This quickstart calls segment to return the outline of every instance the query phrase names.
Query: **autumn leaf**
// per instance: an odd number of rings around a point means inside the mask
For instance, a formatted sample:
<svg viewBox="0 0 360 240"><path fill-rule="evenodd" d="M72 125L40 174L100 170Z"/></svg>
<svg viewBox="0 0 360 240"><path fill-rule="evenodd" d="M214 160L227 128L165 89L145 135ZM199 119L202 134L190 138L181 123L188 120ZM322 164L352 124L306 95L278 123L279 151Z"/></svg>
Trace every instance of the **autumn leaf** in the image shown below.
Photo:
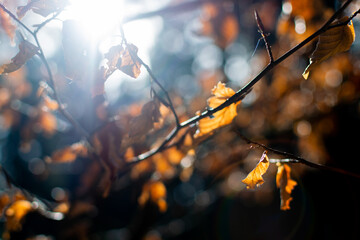
<svg viewBox="0 0 360 240"><path fill-rule="evenodd" d="M36 46L25 40L19 44L19 51L16 56L11 59L11 63L5 64L1 66L0 67L0 74L9 73L16 71L26 63L26 61L33 57L37 52L39 50Z"/></svg>
<svg viewBox="0 0 360 240"><path fill-rule="evenodd" d="M355 39L355 34L354 27L352 21L350 21L349 24L329 29L325 32L319 36L319 40L317 44L315 49L310 58L310 62L303 74L303 76L306 80L308 78L311 70L317 65L323 61L338 53L340 53L349 50L351 46ZM344 17L332 25L347 21L349 17Z"/></svg>
<svg viewBox="0 0 360 240"><path fill-rule="evenodd" d="M2 9L0 9L0 23L1 27L10 38L12 42L13 41L15 34L16 27L11 21L11 19L9 15Z"/></svg>
<svg viewBox="0 0 360 240"><path fill-rule="evenodd" d="M19 6L17 9L17 15L20 19L24 17L29 10L32 10L33 12L38 14L44 17L46 17L50 14L60 10L65 7L68 3L68 1L66 0L29 0L26 6Z"/></svg>
<svg viewBox="0 0 360 240"><path fill-rule="evenodd" d="M262 177L263 174L265 174L269 166L269 161L266 150L264 152L259 162L256 167L252 170L242 182L246 184L248 189L254 189L256 185L257 186L258 186L264 183L264 181Z"/></svg>
<svg viewBox="0 0 360 240"><path fill-rule="evenodd" d="M138 199L139 205L144 206L146 202L150 201L154 203L158 206L160 212L165 212L167 209L167 204L165 199L166 197L166 188L164 184L160 181L152 181L154 182L149 182L144 185L142 192L139 198Z"/></svg>
<svg viewBox="0 0 360 240"><path fill-rule="evenodd" d="M280 188L281 205L280 208L282 210L289 210L290 208L290 203L292 199L291 194L292 191L297 184L296 181L292 180L290 176L291 170L291 168L286 164L278 164L278 169L276 177L276 184L278 188Z"/></svg>
<svg viewBox="0 0 360 240"><path fill-rule="evenodd" d="M79 157L85 157L88 155L88 151L86 147L83 143L79 142L80 143L75 143L62 149L56 151L52 154L51 159L50 161L53 162L57 163L64 162L71 162L75 160Z"/></svg>
<svg viewBox="0 0 360 240"><path fill-rule="evenodd" d="M137 56L138 49L135 45L131 44L128 44L123 53L121 57L117 63L117 68L119 69L126 74L134 78L137 78L140 74L141 63L138 61Z"/></svg>
<svg viewBox="0 0 360 240"><path fill-rule="evenodd" d="M21 230L22 226L22 220L28 212L29 212L33 209L32 205L29 201L25 200L18 200L11 204L7 210L5 211L6 223L6 229L10 231L17 231Z"/></svg>
<svg viewBox="0 0 360 240"><path fill-rule="evenodd" d="M193 137L199 137L212 132L214 130L220 127L231 123L233 119L237 114L236 108L240 104L240 100L239 102L231 104L231 105L215 113L214 113L212 117L207 117L200 120L198 124L198 129ZM234 90L230 88L225 87L224 83L219 82L212 90L212 94L215 96L208 98L208 104L210 108L215 108L222 104L229 98L235 94Z"/></svg>

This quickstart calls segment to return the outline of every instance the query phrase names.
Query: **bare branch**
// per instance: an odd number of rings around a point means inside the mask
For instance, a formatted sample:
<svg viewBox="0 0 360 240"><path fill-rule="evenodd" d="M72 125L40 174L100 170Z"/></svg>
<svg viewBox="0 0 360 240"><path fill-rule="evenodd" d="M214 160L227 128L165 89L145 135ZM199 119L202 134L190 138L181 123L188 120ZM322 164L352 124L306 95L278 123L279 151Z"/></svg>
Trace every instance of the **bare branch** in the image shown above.
<svg viewBox="0 0 360 240"><path fill-rule="evenodd" d="M264 32L264 27L260 17L257 12L258 11L254 10L255 18L259 29L259 33L261 34L263 40L264 40L267 51L270 59L270 63L274 62L273 53L272 55L271 47L267 39L268 34Z"/></svg>

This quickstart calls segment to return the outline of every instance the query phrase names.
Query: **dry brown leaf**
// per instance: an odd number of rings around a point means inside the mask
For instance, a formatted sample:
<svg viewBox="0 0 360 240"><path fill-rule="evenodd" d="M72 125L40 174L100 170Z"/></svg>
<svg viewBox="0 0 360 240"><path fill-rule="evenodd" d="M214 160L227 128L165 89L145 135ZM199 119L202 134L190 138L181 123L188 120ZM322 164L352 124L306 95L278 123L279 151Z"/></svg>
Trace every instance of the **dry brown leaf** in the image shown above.
<svg viewBox="0 0 360 240"><path fill-rule="evenodd" d="M350 21L349 24L342 26L333 28L328 30L319 36L319 39L315 49L310 58L310 62L303 74L303 76L306 80L308 78L311 70L317 65L323 61L338 53L344 52L350 49L351 46L355 39L355 34L354 27L352 21ZM344 17L338 21L337 21L332 25L347 21L349 17Z"/></svg>
<svg viewBox="0 0 360 240"><path fill-rule="evenodd" d="M5 64L1 66L0 67L0 74L9 73L13 72L17 70L21 67L31 58L37 53L39 49L36 46L25 40L19 44L19 51L16 56L11 59L11 63Z"/></svg>
<svg viewBox="0 0 360 240"><path fill-rule="evenodd" d="M254 186L259 186L264 183L264 181L262 177L263 174L265 174L269 166L269 161L266 150L264 152L259 162L256 167L252 170L242 182L246 184L248 189L253 189L256 187Z"/></svg>
<svg viewBox="0 0 360 240"><path fill-rule="evenodd" d="M20 19L25 16L28 11L31 10L35 13L36 13L44 17L46 17L50 14L60 10L65 7L68 3L68 1L66 0L29 0L26 6L19 6L17 9L17 15Z"/></svg>
<svg viewBox="0 0 360 240"><path fill-rule="evenodd" d="M12 23L11 18L3 9L0 9L0 23L1 27L10 38L12 42L13 41L15 34L16 26Z"/></svg>
<svg viewBox="0 0 360 240"><path fill-rule="evenodd" d="M164 184L160 181L152 181L154 182L149 182L144 185L143 188L142 192L139 198L138 199L139 205L144 206L146 202L151 201L157 205L159 209L160 212L165 212L167 209L167 204L165 199L166 197L166 188Z"/></svg>
<svg viewBox="0 0 360 240"><path fill-rule="evenodd" d="M11 204L7 210L5 211L6 223L6 229L10 231L17 231L21 230L22 226L22 220L26 214L32 210L32 205L29 201L25 200L18 200Z"/></svg>
<svg viewBox="0 0 360 240"><path fill-rule="evenodd" d="M231 123L233 119L237 114L236 107L240 104L240 100L239 102L231 104L231 105L213 114L213 117L207 117L200 120L198 124L198 129L193 137L199 137L212 132L214 130L220 127ZM234 90L230 88L225 87L224 83L219 82L212 90L212 94L215 96L208 98L208 104L210 108L215 108L224 103L227 99L235 94Z"/></svg>
<svg viewBox="0 0 360 240"><path fill-rule="evenodd" d="M291 179L290 172L291 174L291 168L286 164L278 164L278 169L276 177L276 184L278 188L280 188L281 205L280 208L282 210L289 210L290 208L290 203L292 199L291 194L292 191L297 184L297 182Z"/></svg>
<svg viewBox="0 0 360 240"><path fill-rule="evenodd" d="M117 68L126 74L134 78L137 78L140 74L141 63L138 61L137 56L138 49L135 45L131 44L129 44L125 49L121 57L117 63Z"/></svg>

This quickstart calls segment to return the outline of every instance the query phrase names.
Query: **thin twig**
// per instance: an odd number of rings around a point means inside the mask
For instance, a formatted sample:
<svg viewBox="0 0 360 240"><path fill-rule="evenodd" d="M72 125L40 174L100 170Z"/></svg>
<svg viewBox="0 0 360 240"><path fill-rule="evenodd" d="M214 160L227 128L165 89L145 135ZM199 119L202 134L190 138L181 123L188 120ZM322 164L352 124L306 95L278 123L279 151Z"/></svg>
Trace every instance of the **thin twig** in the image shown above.
<svg viewBox="0 0 360 240"><path fill-rule="evenodd" d="M123 28L121 25L120 29L122 37L122 40L127 47L129 51L131 57L134 62L137 60L137 61L145 67L152 80L158 85L165 95L168 102L168 105L174 116L176 124L176 128L179 128L180 126L180 122L178 117L171 99L168 93L164 87L162 85L157 78L153 73L150 67L136 54L134 54L128 46L128 42L127 42Z"/></svg>
<svg viewBox="0 0 360 240"><path fill-rule="evenodd" d="M270 59L270 63L274 62L273 53L272 55L271 47L267 39L268 34L264 32L264 27L260 17L257 12L258 11L254 10L254 13L257 25L259 29L259 33L261 34L262 38L264 41L266 48L267 51Z"/></svg>
<svg viewBox="0 0 360 240"><path fill-rule="evenodd" d="M35 28L34 34L36 34L47 24L56 18L56 17L60 15L63 10L64 9L60 9L59 11L55 13L52 17L37 25L36 26L36 30Z"/></svg>
<svg viewBox="0 0 360 240"><path fill-rule="evenodd" d="M247 138L241 134L239 132L238 134L239 136L249 144L257 145L263 149L276 154L279 155L286 157L287 158L281 159L271 159L271 161L269 162L276 163L278 162L283 163L300 163L317 169L329 171L339 173L345 175L352 176L350 177L360 178L360 175L355 173L334 167L324 165L311 162L303 158L287 152L272 148L265 145L261 143L256 142Z"/></svg>

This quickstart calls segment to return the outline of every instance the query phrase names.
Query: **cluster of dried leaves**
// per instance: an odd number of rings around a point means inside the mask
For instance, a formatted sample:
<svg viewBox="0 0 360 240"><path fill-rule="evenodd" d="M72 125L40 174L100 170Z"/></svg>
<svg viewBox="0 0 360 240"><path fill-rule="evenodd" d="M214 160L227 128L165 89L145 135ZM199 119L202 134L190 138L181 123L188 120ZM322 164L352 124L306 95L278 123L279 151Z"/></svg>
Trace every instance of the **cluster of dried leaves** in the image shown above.
<svg viewBox="0 0 360 240"><path fill-rule="evenodd" d="M146 178L137 202L143 207L150 201L156 205L161 213L167 210L165 181L177 176L184 181L189 180L194 168L193 159L195 159L195 148L199 143L213 135L218 129L235 122L238 126L251 129L251 123L245 118L250 115L248 109L242 109L239 98L207 117L202 117L196 122L196 126L187 130L181 125L176 127L178 134L170 139L165 145L145 160L140 158L143 153L162 145L162 137L165 131L174 125L173 117L183 120L189 118L187 114L179 115L171 114L171 108L178 107L162 97L152 88L153 98L145 104L135 104L126 111L111 115L104 99L104 84L113 73L118 70L133 78L139 77L143 61L137 56L138 48L126 42L125 37L120 44L112 47L102 58L107 62L101 68L89 71L84 71L88 66L82 52L74 52L64 29L63 47L66 65L74 67L74 61L83 61L79 68L71 69L66 73L67 77L79 82L88 77L90 71L94 81L88 90L92 100L97 124L91 131L88 138L54 151L45 158L47 164L62 164L76 161L80 159L90 159L87 170L83 173L77 193L80 197L92 191L95 187L104 197L108 196L119 175L129 171L132 180ZM56 97L54 86L44 81L33 91L24 77L17 77L28 60L41 53L39 47L27 40L22 40L18 45L19 51L9 62L0 66L0 72L10 80L17 79L13 82L5 82L0 89L0 112L7 130L20 122L20 112L25 113L30 120L21 127L21 148L23 152L30 151L31 141L40 134L50 138L58 132L58 115L66 109ZM355 39L355 33L351 19L343 17L331 25L329 29L320 34L316 47L310 58L310 63L303 73L305 80L312 76L316 84L322 62L336 54L349 50ZM214 4L205 4L201 20L203 27L199 34L211 37L218 46L224 49L237 39L239 23L234 14L225 10ZM6 219L6 230L3 237L8 240L10 231L20 231L22 219L29 212L38 210L38 206L23 196L6 193L0 196L0 208ZM290 67L280 66L274 71L274 80L268 87L272 94L283 99L281 105L284 109L291 108L291 111L278 112L277 116L269 114L269 124L277 127L286 125L283 119L288 119L284 114L291 114L293 119L299 120L305 113L293 114L297 107L290 104L294 96L290 94L286 74L292 71ZM307 21L312 21L317 15L311 0L301 4L297 1L289 1L294 9L286 18L279 21L278 34L280 43L291 43L299 39L298 33L287 34L286 29L292 28L291 22L294 17L300 16ZM276 186L280 189L281 210L290 210L291 192L297 184L290 176L291 169L288 164L277 162ZM29 0L28 5L17 7L17 16L19 20L30 10L44 17L62 10L66 5L67 1L43 0ZM264 183L263 175L267 172L270 163L276 163L268 157L268 152L264 151L257 165L242 181L248 188L252 189ZM207 110L217 109L236 93L224 83L218 81L211 91L212 96L207 99ZM18 27L7 13L0 8L0 17L1 29L14 41L15 32ZM263 93L256 104L267 105L270 114L272 106L279 104L279 100ZM28 96L31 91L36 92L36 106L29 106L23 103L22 99ZM65 207L58 212L69 214L69 204L67 200L58 204L58 208ZM15 101L21 106L14 109ZM274 53L279 52L278 48L274 46ZM79 208L73 207L72 214ZM225 161L218 165L224 167ZM258 91L265 87L260 85Z"/></svg>

